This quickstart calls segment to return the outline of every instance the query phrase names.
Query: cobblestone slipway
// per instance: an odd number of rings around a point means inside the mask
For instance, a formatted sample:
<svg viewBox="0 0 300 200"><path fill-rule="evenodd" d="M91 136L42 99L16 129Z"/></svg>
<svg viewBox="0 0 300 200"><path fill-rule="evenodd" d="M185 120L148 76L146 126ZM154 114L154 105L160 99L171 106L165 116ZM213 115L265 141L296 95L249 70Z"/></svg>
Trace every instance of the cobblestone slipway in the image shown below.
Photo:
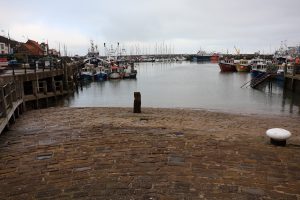
<svg viewBox="0 0 300 200"><path fill-rule="evenodd" d="M219 113L206 111L199 111L176 109L163 109L143 108L141 114L133 114L131 108L50 108L39 110L29 111L23 114L11 128L0 136L0 199L153 199L296 199L300 200L300 118L269 116L249 116ZM271 146L265 134L266 129L277 127L288 129L293 135L286 147Z"/></svg>

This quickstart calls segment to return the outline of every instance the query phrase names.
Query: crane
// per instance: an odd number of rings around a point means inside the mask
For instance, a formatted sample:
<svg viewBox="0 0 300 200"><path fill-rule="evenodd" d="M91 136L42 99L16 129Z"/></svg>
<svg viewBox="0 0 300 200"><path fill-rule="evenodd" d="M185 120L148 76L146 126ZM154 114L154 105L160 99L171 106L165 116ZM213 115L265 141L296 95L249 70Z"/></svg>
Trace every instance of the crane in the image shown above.
<svg viewBox="0 0 300 200"><path fill-rule="evenodd" d="M240 53L240 49L237 49L235 45L234 48L238 56Z"/></svg>

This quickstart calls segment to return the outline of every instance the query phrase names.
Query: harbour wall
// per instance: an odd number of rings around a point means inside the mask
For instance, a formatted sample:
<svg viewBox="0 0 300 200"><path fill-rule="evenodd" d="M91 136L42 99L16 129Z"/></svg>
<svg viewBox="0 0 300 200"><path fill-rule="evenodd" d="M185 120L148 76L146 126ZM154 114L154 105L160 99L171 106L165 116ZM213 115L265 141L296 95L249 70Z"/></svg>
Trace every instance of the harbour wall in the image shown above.
<svg viewBox="0 0 300 200"><path fill-rule="evenodd" d="M40 68L20 68L8 67L0 76L0 133L12 123L14 123L15 119L22 113L29 109L36 109L48 106L52 102L56 102L57 98L72 94L78 87L78 83L76 78L81 62L66 63L65 62L58 66L52 66Z"/></svg>
<svg viewBox="0 0 300 200"><path fill-rule="evenodd" d="M300 74L298 74L293 76L294 75L285 76L285 83L284 85L285 89L291 90L292 91L296 93L300 93Z"/></svg>

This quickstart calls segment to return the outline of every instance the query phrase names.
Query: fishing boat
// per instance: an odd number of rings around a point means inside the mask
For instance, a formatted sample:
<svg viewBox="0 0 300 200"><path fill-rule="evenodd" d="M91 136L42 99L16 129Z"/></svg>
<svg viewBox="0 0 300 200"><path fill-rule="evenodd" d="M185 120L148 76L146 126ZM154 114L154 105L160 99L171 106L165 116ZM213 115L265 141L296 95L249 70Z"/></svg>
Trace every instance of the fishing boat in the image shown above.
<svg viewBox="0 0 300 200"><path fill-rule="evenodd" d="M126 67L124 71L124 78L135 79L137 74L137 70L134 69L134 64L132 63L131 65Z"/></svg>
<svg viewBox="0 0 300 200"><path fill-rule="evenodd" d="M210 62L212 54L210 53L205 52L207 51L199 50L195 56L193 57L193 61L202 62Z"/></svg>
<svg viewBox="0 0 300 200"><path fill-rule="evenodd" d="M300 46L288 47L287 47L286 43L282 41L279 49L275 51L274 55L273 57L278 66L276 79L279 80L284 80L285 73L286 74L300 74L300 57L299 59L300 51Z"/></svg>
<svg viewBox="0 0 300 200"><path fill-rule="evenodd" d="M276 79L279 80L283 81L284 79L284 74L287 73L292 73L293 71L293 64L291 59L287 59L286 57L277 57L276 60L278 68L277 71L277 75Z"/></svg>
<svg viewBox="0 0 300 200"><path fill-rule="evenodd" d="M260 58L256 58L251 60L251 74L253 77L257 77L258 76L266 73L267 69L267 65L266 60Z"/></svg>
<svg viewBox="0 0 300 200"><path fill-rule="evenodd" d="M122 74L121 69L118 65L114 64L110 67L110 73L108 74L108 78L111 79L118 79L123 78Z"/></svg>
<svg viewBox="0 0 300 200"><path fill-rule="evenodd" d="M84 66L81 70L81 79L88 81L91 81L98 80L98 78L99 70L97 70L97 66L101 63L103 63L103 60L99 58L99 54L97 45L94 46L94 44L92 40L91 41L91 47L88 51L88 53L86 57L83 62ZM97 73L98 71L98 75Z"/></svg>
<svg viewBox="0 0 300 200"><path fill-rule="evenodd" d="M88 81L92 81L94 80L94 76L95 72L94 65L90 64L85 64L85 66L86 67L82 68L81 73L80 75L82 80Z"/></svg>
<svg viewBox="0 0 300 200"><path fill-rule="evenodd" d="M275 78L278 80L284 80L284 75L285 73L290 74L300 74L300 58L298 57L294 58L296 59L286 59L286 61L281 64L278 64L278 68L277 73L278 76Z"/></svg>
<svg viewBox="0 0 300 200"><path fill-rule="evenodd" d="M186 61L186 58L182 56L178 56L175 58L177 62L178 60L179 62L182 61Z"/></svg>
<svg viewBox="0 0 300 200"><path fill-rule="evenodd" d="M99 57L99 54L98 47L96 44L95 46L93 40L90 40L90 44L91 46L88 50L87 58L88 57L90 58L95 57L95 58Z"/></svg>
<svg viewBox="0 0 300 200"><path fill-rule="evenodd" d="M213 63L217 63L219 60L219 54L215 53L210 57L210 61Z"/></svg>
<svg viewBox="0 0 300 200"><path fill-rule="evenodd" d="M234 59L228 59L224 58L226 59L220 61L219 64L219 65L221 72L236 72L236 68L235 66Z"/></svg>
<svg viewBox="0 0 300 200"><path fill-rule="evenodd" d="M108 75L107 71L104 66L99 66L95 68L94 80L97 81L104 81L108 79Z"/></svg>
<svg viewBox="0 0 300 200"><path fill-rule="evenodd" d="M250 72L251 66L249 63L249 61L244 59L242 59L238 61L235 66L238 73L239 72Z"/></svg>
<svg viewBox="0 0 300 200"><path fill-rule="evenodd" d="M131 72L129 78L132 79L136 79L137 71L138 70L135 70Z"/></svg>
<svg viewBox="0 0 300 200"><path fill-rule="evenodd" d="M289 74L293 74L293 73L295 66L299 65L299 61L300 63L298 56L297 58L293 58L290 56L285 57L285 60L281 60L283 61L280 66L280 64L279 63L279 68L282 70L284 70L285 66L286 68L286 72Z"/></svg>

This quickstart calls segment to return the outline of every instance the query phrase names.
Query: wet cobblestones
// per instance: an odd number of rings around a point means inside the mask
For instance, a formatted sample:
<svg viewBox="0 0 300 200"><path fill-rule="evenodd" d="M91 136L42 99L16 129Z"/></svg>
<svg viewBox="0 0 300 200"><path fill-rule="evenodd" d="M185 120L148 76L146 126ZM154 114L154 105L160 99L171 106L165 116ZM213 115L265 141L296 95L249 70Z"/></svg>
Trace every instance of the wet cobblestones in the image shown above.
<svg viewBox="0 0 300 200"><path fill-rule="evenodd" d="M0 199L296 199L300 200L300 127L299 118L286 118L263 116L245 116L199 111L163 109L143 109L143 114L133 114L129 108L50 108L27 112L6 132L0 136ZM293 134L286 147L277 147L270 145L264 133L269 127L287 127Z"/></svg>

